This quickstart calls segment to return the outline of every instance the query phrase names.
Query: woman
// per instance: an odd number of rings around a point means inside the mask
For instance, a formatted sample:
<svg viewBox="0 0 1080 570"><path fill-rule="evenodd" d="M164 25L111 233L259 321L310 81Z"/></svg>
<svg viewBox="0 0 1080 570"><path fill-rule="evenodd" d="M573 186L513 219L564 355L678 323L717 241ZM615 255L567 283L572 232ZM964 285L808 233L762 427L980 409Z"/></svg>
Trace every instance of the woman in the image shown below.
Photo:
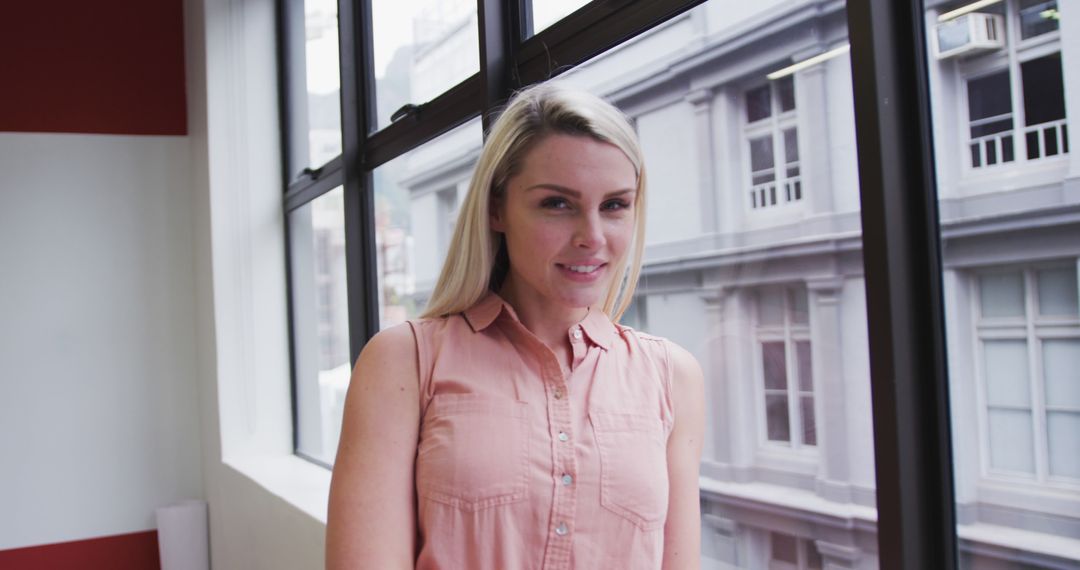
<svg viewBox="0 0 1080 570"><path fill-rule="evenodd" d="M631 301L644 247L645 165L633 130L619 110L589 94L547 83L517 94L491 129L463 206L445 265L423 318L380 332L363 349L350 385L331 490L327 532L327 568L553 569L558 568L699 568L700 535L698 473L704 424L702 371L691 355L671 342L614 324Z"/></svg>

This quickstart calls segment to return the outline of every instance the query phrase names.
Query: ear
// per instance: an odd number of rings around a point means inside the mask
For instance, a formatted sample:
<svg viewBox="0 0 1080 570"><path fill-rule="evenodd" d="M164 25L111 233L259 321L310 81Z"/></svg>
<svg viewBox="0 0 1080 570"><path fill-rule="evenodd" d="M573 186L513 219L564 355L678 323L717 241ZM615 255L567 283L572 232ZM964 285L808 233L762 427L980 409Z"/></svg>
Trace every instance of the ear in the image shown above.
<svg viewBox="0 0 1080 570"><path fill-rule="evenodd" d="M499 194L492 192L489 202L489 225L491 230L500 233L505 233L505 217L502 198Z"/></svg>

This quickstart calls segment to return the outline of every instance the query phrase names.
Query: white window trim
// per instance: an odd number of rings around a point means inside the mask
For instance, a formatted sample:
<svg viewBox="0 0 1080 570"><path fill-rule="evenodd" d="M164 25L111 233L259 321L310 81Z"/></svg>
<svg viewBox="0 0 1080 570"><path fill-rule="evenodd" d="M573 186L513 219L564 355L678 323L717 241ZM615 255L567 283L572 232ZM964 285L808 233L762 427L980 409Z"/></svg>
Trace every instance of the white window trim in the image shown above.
<svg viewBox="0 0 1080 570"><path fill-rule="evenodd" d="M741 194L745 212L754 216L764 216L777 213L785 213L804 208L807 201L807 189L802 176L802 152L799 153L801 159L792 164L799 169L799 175L788 179L787 172L788 165L783 137L786 130L795 129L797 140L801 138L798 126L798 118L799 108L797 102L798 86L794 75L792 78L796 96L796 107L788 111L781 112L775 82L752 84L740 90L738 98L738 111L743 127L742 146L745 151L745 163L742 173L743 182ZM767 135L772 137L773 170L774 176L772 183L777 196L777 204L754 207L754 189L750 140ZM750 123L747 118L747 92L768 85L770 97L770 116ZM785 200L784 189L789 181L800 185L800 199Z"/></svg>
<svg viewBox="0 0 1080 570"><path fill-rule="evenodd" d="M980 474L983 481L1031 487L1033 491L1050 488L1073 492L1080 490L1080 479L1049 476L1049 461L1045 420L1046 410L1040 353L1041 341L1047 338L1076 338L1080 333L1080 318L1040 318L1037 313L1036 272L1041 269L1062 267L1062 263L1046 263L993 267L973 272L969 285L971 310L973 369L975 377L980 458ZM983 340L1008 339L1024 340L1027 348L1029 383L1033 431L1035 474L1025 474L995 469L991 466L990 449L988 399L984 366L984 353ZM1025 316L1021 318L998 318L985 323L981 317L981 292L978 279L984 275L1021 271L1024 287Z"/></svg>
<svg viewBox="0 0 1080 570"><path fill-rule="evenodd" d="M786 456L795 454L809 460L816 458L820 443L812 445L803 444L803 419L800 405L803 391L799 389L798 367L796 349L796 342L805 341L813 345L808 313L807 323L792 323L790 316L790 292L801 289L802 285L763 285L754 291L752 312L754 357L754 389L757 408L758 447L769 455L774 455L779 452ZM763 342L783 342L785 346L785 362L787 381L788 415L790 439L787 443L768 439L768 432L765 381L763 359ZM784 321L782 325L759 325L760 291L775 289L782 291ZM816 388L816 379L812 379L812 395L815 407L820 396Z"/></svg>

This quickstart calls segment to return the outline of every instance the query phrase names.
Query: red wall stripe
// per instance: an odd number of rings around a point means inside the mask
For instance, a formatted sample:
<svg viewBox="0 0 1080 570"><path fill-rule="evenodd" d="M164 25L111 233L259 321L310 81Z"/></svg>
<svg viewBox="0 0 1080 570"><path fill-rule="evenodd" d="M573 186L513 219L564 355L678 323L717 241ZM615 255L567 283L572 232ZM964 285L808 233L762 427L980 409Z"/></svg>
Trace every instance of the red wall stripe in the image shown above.
<svg viewBox="0 0 1080 570"><path fill-rule="evenodd" d="M142 532L0 551L0 569L9 570L160 570L157 534L156 530Z"/></svg>
<svg viewBox="0 0 1080 570"><path fill-rule="evenodd" d="M18 0L0 2L0 131L168 135L187 134L184 57L183 0L54 0L47 2Z"/></svg>

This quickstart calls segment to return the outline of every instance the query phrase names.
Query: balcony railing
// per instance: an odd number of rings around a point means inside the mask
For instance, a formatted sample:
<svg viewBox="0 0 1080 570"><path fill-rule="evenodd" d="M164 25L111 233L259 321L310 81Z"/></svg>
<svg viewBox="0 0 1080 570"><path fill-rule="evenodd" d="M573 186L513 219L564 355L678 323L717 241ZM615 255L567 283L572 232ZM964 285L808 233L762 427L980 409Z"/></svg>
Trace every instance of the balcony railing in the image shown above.
<svg viewBox="0 0 1080 570"><path fill-rule="evenodd" d="M1068 142L1067 123L1066 119L1062 119L1029 127L1024 130L1027 149L1027 160L1034 160L1068 153Z"/></svg>
<svg viewBox="0 0 1080 570"><path fill-rule="evenodd" d="M1031 161L1069 153L1068 143L1067 120L1061 119L1024 128L1023 132L1026 149L1026 160ZM971 167L977 169L1016 161L1014 130L1008 130L972 139L968 143L971 154Z"/></svg>
<svg viewBox="0 0 1080 570"><path fill-rule="evenodd" d="M803 193L801 181L801 176L794 176L779 181L773 180L752 186L750 192L750 202L752 209L759 210L765 208L771 208L785 204L801 201Z"/></svg>

